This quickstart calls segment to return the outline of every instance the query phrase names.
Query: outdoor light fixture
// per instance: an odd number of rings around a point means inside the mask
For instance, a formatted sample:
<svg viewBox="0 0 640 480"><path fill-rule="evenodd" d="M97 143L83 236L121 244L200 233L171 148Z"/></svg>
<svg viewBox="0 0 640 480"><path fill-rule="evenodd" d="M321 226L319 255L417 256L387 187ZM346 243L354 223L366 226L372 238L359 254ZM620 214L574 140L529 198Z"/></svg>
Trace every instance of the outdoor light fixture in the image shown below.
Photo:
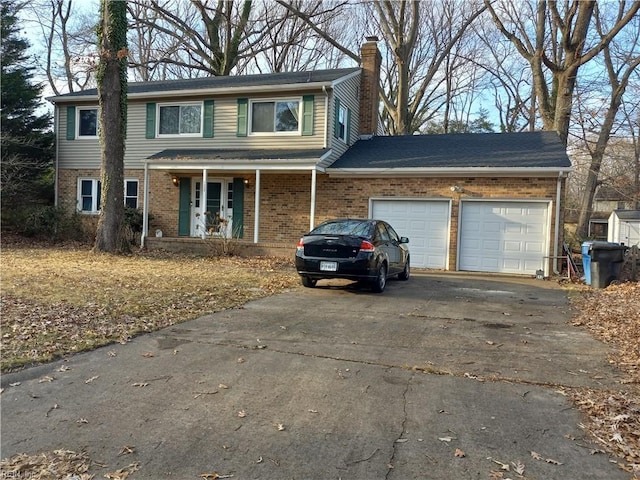
<svg viewBox="0 0 640 480"><path fill-rule="evenodd" d="M464 192L464 189L461 187L457 185L453 186L451 186L450 189L451 191L456 193L460 193Z"/></svg>
<svg viewBox="0 0 640 480"><path fill-rule="evenodd" d="M245 178L244 181L244 185L247 186L249 185L249 179Z"/></svg>
<svg viewBox="0 0 640 480"><path fill-rule="evenodd" d="M180 185L180 179L176 176L172 176L172 181L174 185L176 187Z"/></svg>

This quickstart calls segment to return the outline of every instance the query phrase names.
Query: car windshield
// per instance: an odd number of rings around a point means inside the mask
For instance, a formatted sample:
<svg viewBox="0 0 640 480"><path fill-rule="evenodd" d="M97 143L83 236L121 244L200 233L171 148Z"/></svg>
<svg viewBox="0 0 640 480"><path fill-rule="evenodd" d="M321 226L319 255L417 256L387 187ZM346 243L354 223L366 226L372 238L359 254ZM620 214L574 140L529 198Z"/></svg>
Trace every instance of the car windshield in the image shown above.
<svg viewBox="0 0 640 480"><path fill-rule="evenodd" d="M371 225L369 222L358 220L346 220L348 221L330 222L320 225L313 230L311 234L349 235L353 236L366 237L370 236Z"/></svg>

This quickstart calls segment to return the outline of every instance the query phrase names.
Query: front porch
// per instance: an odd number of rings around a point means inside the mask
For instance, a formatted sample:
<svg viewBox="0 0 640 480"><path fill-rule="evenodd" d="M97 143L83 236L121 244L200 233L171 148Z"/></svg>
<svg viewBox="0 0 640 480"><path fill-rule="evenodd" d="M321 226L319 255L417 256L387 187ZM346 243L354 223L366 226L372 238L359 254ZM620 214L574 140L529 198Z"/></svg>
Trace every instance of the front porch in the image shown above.
<svg viewBox="0 0 640 480"><path fill-rule="evenodd" d="M266 242L253 243L249 240L212 237L203 238L197 237L146 237L143 247L149 250L159 250L205 256L212 256L226 254L237 255L243 257L265 256L282 258L293 262L295 251L295 244L272 243Z"/></svg>

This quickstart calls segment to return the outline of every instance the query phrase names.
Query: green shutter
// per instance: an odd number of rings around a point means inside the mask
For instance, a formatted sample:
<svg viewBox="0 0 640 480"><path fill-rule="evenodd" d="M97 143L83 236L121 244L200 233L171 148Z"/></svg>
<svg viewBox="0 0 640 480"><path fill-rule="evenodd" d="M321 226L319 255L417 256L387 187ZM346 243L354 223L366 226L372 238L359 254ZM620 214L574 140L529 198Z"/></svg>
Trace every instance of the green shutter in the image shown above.
<svg viewBox="0 0 640 480"><path fill-rule="evenodd" d="M146 139L154 139L156 136L156 103L146 103Z"/></svg>
<svg viewBox="0 0 640 480"><path fill-rule="evenodd" d="M247 136L248 130L248 98L237 98L237 136L242 137Z"/></svg>
<svg viewBox="0 0 640 480"><path fill-rule="evenodd" d="M204 138L214 138L214 100L205 100L204 103L203 133Z"/></svg>
<svg viewBox="0 0 640 480"><path fill-rule="evenodd" d="M303 98L302 130L302 135L307 136L313 135L314 111L314 95L304 95Z"/></svg>
<svg viewBox="0 0 640 480"><path fill-rule="evenodd" d="M232 226L232 236L235 238L243 238L244 228L243 222L244 206L244 178L233 178L233 203Z"/></svg>
<svg viewBox="0 0 640 480"><path fill-rule="evenodd" d="M191 178L187 177L184 177L180 178L180 182L178 222L178 234L181 236L190 236L191 198Z"/></svg>
<svg viewBox="0 0 640 480"><path fill-rule="evenodd" d="M66 140L75 140L75 133L76 111L76 106L67 106L67 125Z"/></svg>
<svg viewBox="0 0 640 480"><path fill-rule="evenodd" d="M340 110L340 101L337 97L335 101L334 122L334 137L339 138L340 136L339 114Z"/></svg>

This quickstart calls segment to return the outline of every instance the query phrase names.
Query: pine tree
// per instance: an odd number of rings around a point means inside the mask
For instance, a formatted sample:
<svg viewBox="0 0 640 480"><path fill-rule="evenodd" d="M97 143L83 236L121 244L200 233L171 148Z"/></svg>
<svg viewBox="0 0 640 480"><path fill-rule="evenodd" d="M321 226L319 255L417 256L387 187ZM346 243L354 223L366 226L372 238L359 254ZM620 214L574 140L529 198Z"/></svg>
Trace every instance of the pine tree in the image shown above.
<svg viewBox="0 0 640 480"><path fill-rule="evenodd" d="M51 116L47 113L40 113L42 86L34 84L33 71L27 52L29 45L25 39L20 37L18 15L18 8L8 0L1 0L1 40L0 57L1 73L0 81L1 91L1 116L0 120L1 142L1 163L0 180L3 215L11 209L53 201L53 179L54 137L51 131Z"/></svg>

